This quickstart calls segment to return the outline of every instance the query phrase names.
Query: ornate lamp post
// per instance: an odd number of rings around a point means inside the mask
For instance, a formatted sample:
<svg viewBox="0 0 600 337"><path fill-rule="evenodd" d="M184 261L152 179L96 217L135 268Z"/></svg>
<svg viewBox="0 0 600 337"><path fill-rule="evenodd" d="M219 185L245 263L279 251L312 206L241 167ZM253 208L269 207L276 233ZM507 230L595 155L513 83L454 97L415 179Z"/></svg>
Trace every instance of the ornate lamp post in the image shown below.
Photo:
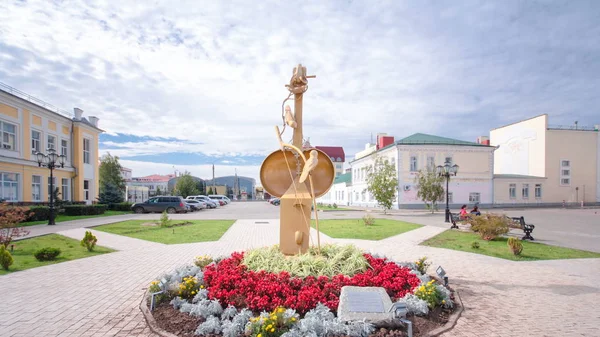
<svg viewBox="0 0 600 337"><path fill-rule="evenodd" d="M66 157L63 155L58 155L54 149L48 149L46 154L39 152L36 153L36 157L39 167L47 167L50 171L50 206L50 212L49 221L48 225L55 225L54 198L53 192L54 192L53 170L59 166L63 168Z"/></svg>
<svg viewBox="0 0 600 337"><path fill-rule="evenodd" d="M449 181L451 176L456 176L459 168L456 164L451 166L450 160L446 160L445 165L441 166L437 166L436 171L439 177L446 177L446 203L445 222L448 223L450 222L449 197Z"/></svg>

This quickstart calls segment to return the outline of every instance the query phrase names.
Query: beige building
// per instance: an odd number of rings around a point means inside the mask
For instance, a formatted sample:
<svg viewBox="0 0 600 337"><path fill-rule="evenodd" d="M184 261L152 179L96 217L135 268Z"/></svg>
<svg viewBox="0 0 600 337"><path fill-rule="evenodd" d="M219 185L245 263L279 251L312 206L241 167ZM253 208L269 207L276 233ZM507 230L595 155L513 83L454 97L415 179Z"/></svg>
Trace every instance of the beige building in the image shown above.
<svg viewBox="0 0 600 337"><path fill-rule="evenodd" d="M490 135L490 144L498 147L494 155L494 202L496 206L535 204L542 205L561 205L565 203L600 203L600 138L598 127L564 126L553 127L548 124L548 116L544 114L539 116L491 130Z"/></svg>

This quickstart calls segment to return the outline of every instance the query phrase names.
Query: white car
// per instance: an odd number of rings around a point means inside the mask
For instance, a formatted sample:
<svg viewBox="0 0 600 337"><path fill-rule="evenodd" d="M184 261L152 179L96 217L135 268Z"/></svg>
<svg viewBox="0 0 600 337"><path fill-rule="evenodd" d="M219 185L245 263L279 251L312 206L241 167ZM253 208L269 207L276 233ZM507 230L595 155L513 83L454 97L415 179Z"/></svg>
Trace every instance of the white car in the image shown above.
<svg viewBox="0 0 600 337"><path fill-rule="evenodd" d="M228 204L232 201L229 198L223 195L208 195L209 198L216 200L221 200L226 204Z"/></svg>
<svg viewBox="0 0 600 337"><path fill-rule="evenodd" d="M206 202L200 200L190 199L186 199L185 202L186 203L198 210L206 209L207 207L207 206Z"/></svg>
<svg viewBox="0 0 600 337"><path fill-rule="evenodd" d="M209 198L209 197L202 195L198 195L196 196L189 196L185 199L188 200L197 200L205 202L207 204L207 208L215 208L220 207L218 200L214 200Z"/></svg>

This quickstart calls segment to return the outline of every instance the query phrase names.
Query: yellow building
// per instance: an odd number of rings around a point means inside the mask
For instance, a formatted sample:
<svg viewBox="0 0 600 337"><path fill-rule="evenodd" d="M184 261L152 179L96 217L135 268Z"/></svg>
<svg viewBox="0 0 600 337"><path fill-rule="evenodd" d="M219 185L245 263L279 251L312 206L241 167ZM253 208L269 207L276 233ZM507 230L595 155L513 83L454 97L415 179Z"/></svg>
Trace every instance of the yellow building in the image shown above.
<svg viewBox="0 0 600 337"><path fill-rule="evenodd" d="M0 140L0 198L8 201L47 202L49 198L50 184L50 169L43 167L39 167L34 154L38 151L44 153L51 148L58 153L66 156L65 167L54 169L54 186L59 188L60 198L64 200L94 202L98 195L98 137L103 131L98 128L98 118L91 116L84 118L82 109L74 108L74 118L70 114L8 86L0 83L0 129L2 133Z"/></svg>
<svg viewBox="0 0 600 337"><path fill-rule="evenodd" d="M600 134L597 126L591 127L573 126L552 126L548 124L548 116L546 114L491 130L490 141L492 146L499 146L494 155L494 204L499 205L524 205L528 204L559 205L566 203L600 203Z"/></svg>

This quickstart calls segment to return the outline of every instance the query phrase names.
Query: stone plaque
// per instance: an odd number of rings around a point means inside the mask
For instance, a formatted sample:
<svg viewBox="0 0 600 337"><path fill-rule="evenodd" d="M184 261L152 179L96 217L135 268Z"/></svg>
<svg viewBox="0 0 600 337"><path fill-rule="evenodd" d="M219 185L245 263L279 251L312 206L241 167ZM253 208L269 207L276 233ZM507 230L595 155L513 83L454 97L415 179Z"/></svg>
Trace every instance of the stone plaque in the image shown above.
<svg viewBox="0 0 600 337"><path fill-rule="evenodd" d="M360 292L352 291L347 293L348 307L348 312L360 312L377 313L381 313L385 312L383 303L380 292Z"/></svg>

